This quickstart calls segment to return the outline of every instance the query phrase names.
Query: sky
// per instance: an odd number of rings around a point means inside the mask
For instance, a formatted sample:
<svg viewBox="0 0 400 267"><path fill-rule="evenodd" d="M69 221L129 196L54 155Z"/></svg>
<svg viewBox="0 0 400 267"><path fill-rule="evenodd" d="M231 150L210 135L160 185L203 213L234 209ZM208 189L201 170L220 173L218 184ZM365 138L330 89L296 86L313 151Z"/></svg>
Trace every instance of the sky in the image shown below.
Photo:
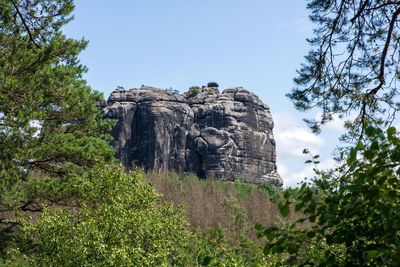
<svg viewBox="0 0 400 267"><path fill-rule="evenodd" d="M221 91L226 88L242 86L258 95L263 102L269 105L275 125L274 131L277 147L277 161L278 171L284 182L284 187L294 187L305 177L312 178L314 166L303 164L309 158L302 154L304 148L309 149L313 155L321 155L320 169L334 167L334 163L332 153L336 145L340 145L338 138L343 132L342 121L337 119L324 127L320 135L313 134L301 119L306 118L313 118L318 115L318 110L306 113L297 111L285 95L293 88L293 80L310 47L305 40L313 35L313 26L309 20L305 0L272 1L262 0L135 0L75 0L74 20L65 26L63 30L68 37L89 40L89 45L80 55L81 63L89 68L84 77L92 88L104 93L106 99L117 86L122 86L126 89L139 87L143 84L163 88L177 89L182 93L192 86L202 86L211 81L218 82Z"/></svg>

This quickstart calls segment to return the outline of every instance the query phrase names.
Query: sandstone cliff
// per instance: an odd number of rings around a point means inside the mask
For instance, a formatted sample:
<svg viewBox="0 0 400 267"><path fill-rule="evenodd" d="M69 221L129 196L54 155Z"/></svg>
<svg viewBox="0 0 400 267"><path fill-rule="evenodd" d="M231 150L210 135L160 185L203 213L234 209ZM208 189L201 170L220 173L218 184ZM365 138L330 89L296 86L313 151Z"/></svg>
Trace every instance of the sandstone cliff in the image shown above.
<svg viewBox="0 0 400 267"><path fill-rule="evenodd" d="M112 93L106 103L103 103L102 112L105 118L117 119L118 123L111 133L115 139L112 143L116 150L116 155L128 169L136 165L147 170L152 169L160 171L171 169L180 172L193 172L202 177L213 177L228 180L234 180L236 176L249 183L269 183L278 187L282 186L282 180L276 171L276 160L275 143L272 131L273 127L273 121L268 106L261 101L256 95L240 87L225 90L220 94L217 87L205 87L196 89L194 94L179 95L154 87L144 86L128 90L117 90Z"/></svg>

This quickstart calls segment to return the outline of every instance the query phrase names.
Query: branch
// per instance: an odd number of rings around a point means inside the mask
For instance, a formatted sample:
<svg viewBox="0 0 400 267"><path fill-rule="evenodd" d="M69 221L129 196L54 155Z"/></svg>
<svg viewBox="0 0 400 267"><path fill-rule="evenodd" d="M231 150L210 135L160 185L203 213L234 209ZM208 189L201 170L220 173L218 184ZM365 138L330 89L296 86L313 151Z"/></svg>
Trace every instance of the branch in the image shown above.
<svg viewBox="0 0 400 267"><path fill-rule="evenodd" d="M367 5L369 1L367 0L362 4L360 2L360 8L357 13L357 14L349 21L353 24L356 19L361 15Z"/></svg>
<svg viewBox="0 0 400 267"><path fill-rule="evenodd" d="M385 62L389 46L391 41L393 29L398 16L400 13L400 6L394 13L391 19L387 35L387 37L384 48L382 52L381 60L380 65L380 72L377 78L378 78L380 82L379 85L374 88L369 92L366 95L368 99L368 97L377 93L377 91L381 89L385 82L384 73L385 66Z"/></svg>
<svg viewBox="0 0 400 267"><path fill-rule="evenodd" d="M30 40L34 43L37 48L40 48L40 46L35 40L33 37L33 36L22 14L19 9L18 5L12 1L11 2L15 8L18 14L21 19L22 23L23 23L24 27L28 33Z"/></svg>

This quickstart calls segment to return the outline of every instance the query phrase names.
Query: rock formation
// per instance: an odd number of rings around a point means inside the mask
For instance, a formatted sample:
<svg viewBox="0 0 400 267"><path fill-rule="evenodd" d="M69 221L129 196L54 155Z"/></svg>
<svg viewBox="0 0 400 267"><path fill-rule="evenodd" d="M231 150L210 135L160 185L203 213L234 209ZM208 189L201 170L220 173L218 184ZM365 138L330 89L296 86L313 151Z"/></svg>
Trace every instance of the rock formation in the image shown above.
<svg viewBox="0 0 400 267"><path fill-rule="evenodd" d="M225 90L220 94L217 87L194 87L187 93L183 95L177 94L167 90L145 86L140 88L113 91L106 103L102 103L102 112L104 117L119 120L111 133L115 139L112 144L116 150L116 155L127 168L135 166L142 167L146 170L154 169L158 171L173 170L180 172L193 172L200 177L213 177L228 180L234 180L236 176L248 183L269 183L278 187L282 186L282 180L276 171L276 161L275 142L272 131L273 127L273 121L268 106L261 101L255 94L240 87Z"/></svg>

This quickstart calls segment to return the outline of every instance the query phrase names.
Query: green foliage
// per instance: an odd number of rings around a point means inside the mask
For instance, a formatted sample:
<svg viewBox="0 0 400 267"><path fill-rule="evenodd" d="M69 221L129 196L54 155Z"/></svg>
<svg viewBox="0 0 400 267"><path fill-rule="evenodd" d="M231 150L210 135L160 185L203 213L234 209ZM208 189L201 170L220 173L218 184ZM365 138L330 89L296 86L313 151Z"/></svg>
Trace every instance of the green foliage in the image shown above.
<svg viewBox="0 0 400 267"><path fill-rule="evenodd" d="M365 123L379 123L383 121L391 121L399 109L397 85L399 78L399 38L400 32L399 21L400 9L398 1L362 0L347 1L343 0L310 0L307 4L311 14L310 18L316 27L311 38L307 39L312 48L305 58L306 62L301 67L294 81L296 86L288 96L299 110L303 111L316 107L321 108L322 114L318 121L312 120L306 120L314 131L320 131L319 126L333 119L334 115L339 117L346 116L351 112L359 116L346 124L349 130L360 134ZM353 134L348 136L353 139Z"/></svg>
<svg viewBox="0 0 400 267"><path fill-rule="evenodd" d="M397 131L392 127L384 131L378 128L367 126L365 132L368 139L365 143L360 143L345 156L345 163L333 173L318 172L319 177L310 185L304 183L299 191L295 210L303 212L306 217L297 222L308 220L312 223L311 228L300 228L294 223L284 230L274 227L264 228L258 224L259 235L267 238L267 243L264 248L266 253L281 253L285 251L291 255L294 262L301 264L310 263L321 265L393 266L400 264L400 171L398 167L400 162L400 141ZM319 255L305 255L300 252L319 245ZM286 202L279 205L283 216L289 211L285 208L291 204L287 195Z"/></svg>
<svg viewBox="0 0 400 267"><path fill-rule="evenodd" d="M174 89L171 87L170 87L165 90L167 90L167 94L172 95L180 94L179 93L179 91L175 89Z"/></svg>
<svg viewBox="0 0 400 267"><path fill-rule="evenodd" d="M179 91L175 89L174 89L171 87L170 87L166 89L162 89L158 90L158 92L163 93L165 93L169 95L175 95L179 94Z"/></svg>
<svg viewBox="0 0 400 267"><path fill-rule="evenodd" d="M267 184L263 183L265 184L260 184L256 187L261 191L265 193L265 194L271 198L271 200L275 200L281 197L282 193L283 192L272 185L271 184Z"/></svg>
<svg viewBox="0 0 400 267"><path fill-rule="evenodd" d="M194 86L190 87L188 92L185 93L185 95L189 98L195 97L196 96L200 94L201 92L201 88L197 86Z"/></svg>
<svg viewBox="0 0 400 267"><path fill-rule="evenodd" d="M5 243L4 239L6 231L10 231L9 226L15 226L16 212L41 212L43 203L56 203L72 196L68 182L74 174L82 173L100 162L112 162L114 152L109 145L110 137L106 132L110 131L113 124L111 121L103 121L95 102L104 99L100 93L91 89L81 77L87 69L79 63L78 55L87 46L87 41L82 40L78 41L67 38L59 28L72 19L71 13L74 7L71 0L47 1L43 0L33 1L19 1L3 0L0 5L0 185L0 212L6 214L9 220L6 224L3 214L0 218L0 250Z"/></svg>
<svg viewBox="0 0 400 267"><path fill-rule="evenodd" d="M208 233L204 234L198 229L193 238L193 243L190 251L187 256L188 260L187 264L190 266L266 266L268 263L268 258L264 256L261 249L243 236L241 236L239 244L237 245L233 242L227 239L225 232L221 227L214 229L209 229Z"/></svg>
<svg viewBox="0 0 400 267"><path fill-rule="evenodd" d="M36 224L22 220L22 229L15 239L12 247L8 249L9 262L22 259L31 265L38 266L48 265L71 266L163 266L169 263L181 263L181 251L187 246L189 235L185 229L186 223L183 217L181 208L175 209L169 204L155 206L158 196L150 185L143 183L140 174L133 172L127 175L122 167L105 166L95 168L83 177L76 176L71 186L75 188L80 196L79 209L62 209L56 210L47 208Z"/></svg>
<svg viewBox="0 0 400 267"><path fill-rule="evenodd" d="M219 86L220 85L216 82L209 82L208 84L207 82L207 87L213 87L218 88Z"/></svg>
<svg viewBox="0 0 400 267"><path fill-rule="evenodd" d="M231 222L229 225L231 226L229 230L234 233L235 233L237 239L241 234L242 234L246 233L249 227L248 224L248 218L246 212L246 210L241 206L240 205L238 199L234 198L226 198L221 202L222 207L226 210L227 214L229 214Z"/></svg>
<svg viewBox="0 0 400 267"><path fill-rule="evenodd" d="M254 189L254 185L246 183L237 177L236 178L234 182L234 185L236 189L236 191L239 197L249 197L253 189Z"/></svg>

